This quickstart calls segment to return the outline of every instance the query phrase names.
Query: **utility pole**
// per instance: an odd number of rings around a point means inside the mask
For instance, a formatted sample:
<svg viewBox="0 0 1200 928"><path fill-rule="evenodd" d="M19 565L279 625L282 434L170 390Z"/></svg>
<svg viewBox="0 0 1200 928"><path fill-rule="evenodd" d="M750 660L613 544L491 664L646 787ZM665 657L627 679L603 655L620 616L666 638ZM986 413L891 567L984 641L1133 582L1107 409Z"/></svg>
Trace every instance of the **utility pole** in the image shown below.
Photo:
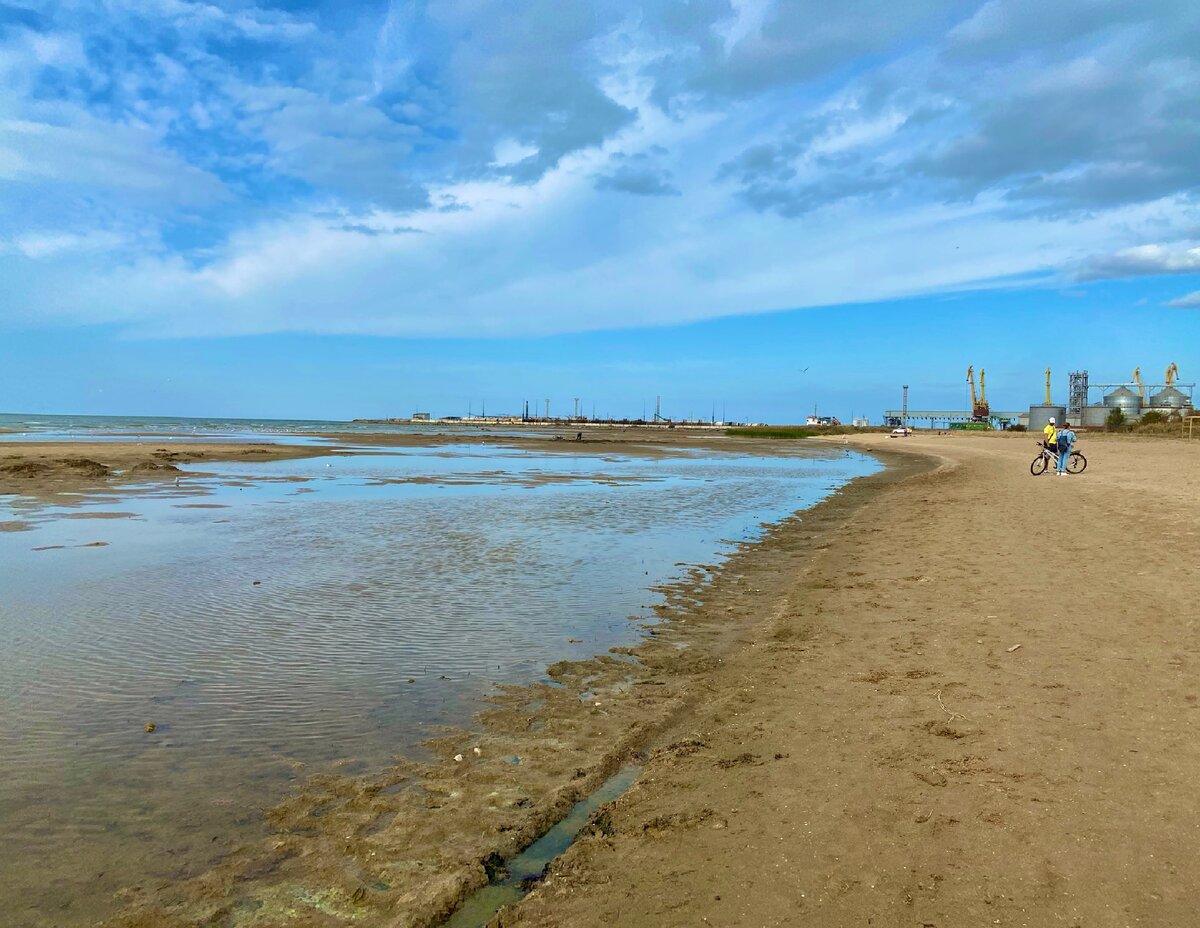
<svg viewBox="0 0 1200 928"><path fill-rule="evenodd" d="M580 406L579 408L580 401L580 397L574 397L574 418L578 419L580 414Z"/></svg>
<svg viewBox="0 0 1200 928"><path fill-rule="evenodd" d="M550 400L548 397L545 401L545 418L548 419L550 418Z"/></svg>
<svg viewBox="0 0 1200 928"><path fill-rule="evenodd" d="M905 384L903 387L902 412L902 426L907 428L907 417L908 393L909 385Z"/></svg>

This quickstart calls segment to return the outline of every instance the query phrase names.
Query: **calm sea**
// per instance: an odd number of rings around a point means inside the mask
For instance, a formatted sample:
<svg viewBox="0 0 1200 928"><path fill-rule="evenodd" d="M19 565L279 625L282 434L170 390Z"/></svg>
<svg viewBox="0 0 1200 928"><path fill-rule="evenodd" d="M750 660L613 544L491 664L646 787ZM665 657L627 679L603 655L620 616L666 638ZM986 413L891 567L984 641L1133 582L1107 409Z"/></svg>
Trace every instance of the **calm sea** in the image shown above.
<svg viewBox="0 0 1200 928"><path fill-rule="evenodd" d="M481 427L474 425L458 425L449 421L420 425L393 423L362 423L330 420L253 419L223 418L47 415L0 413L0 441L124 441L141 436L162 436L197 441L234 441L281 442L306 444L320 441L319 434L334 432L345 434L428 434L433 431L445 434L481 434ZM492 435L531 434L530 427L505 428L493 425L485 428Z"/></svg>

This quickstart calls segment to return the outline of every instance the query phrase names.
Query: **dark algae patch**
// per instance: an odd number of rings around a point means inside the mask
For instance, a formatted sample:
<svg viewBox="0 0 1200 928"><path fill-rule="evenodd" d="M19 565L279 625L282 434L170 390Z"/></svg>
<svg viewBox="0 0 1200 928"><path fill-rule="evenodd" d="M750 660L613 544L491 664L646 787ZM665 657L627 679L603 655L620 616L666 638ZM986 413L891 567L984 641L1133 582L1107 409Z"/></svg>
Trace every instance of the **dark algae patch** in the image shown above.
<svg viewBox="0 0 1200 928"><path fill-rule="evenodd" d="M489 876L489 884L468 897L454 914L445 924L445 928L482 928L502 907L518 902L542 876L551 861L567 850L580 832L601 807L619 797L637 778L641 767L630 765L621 769L589 796L575 804L567 815L522 853L505 864L496 857L482 862Z"/></svg>

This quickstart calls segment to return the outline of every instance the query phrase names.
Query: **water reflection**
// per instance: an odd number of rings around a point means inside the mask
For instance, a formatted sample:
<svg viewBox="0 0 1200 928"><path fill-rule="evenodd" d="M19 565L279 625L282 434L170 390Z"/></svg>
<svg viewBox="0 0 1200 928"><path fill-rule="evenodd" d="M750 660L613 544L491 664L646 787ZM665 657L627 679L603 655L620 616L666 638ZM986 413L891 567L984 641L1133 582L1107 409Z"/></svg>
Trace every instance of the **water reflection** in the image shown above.
<svg viewBox="0 0 1200 928"><path fill-rule="evenodd" d="M22 927L87 923L109 911L115 891L147 875L172 879L193 871L260 828L257 813L310 771L379 768L398 752L413 753L435 725L466 723L491 683L535 680L548 662L591 655L633 640L658 599L647 587L674 576L678 562L713 562L728 546L877 465L859 456L806 453L756 459L708 452L669 457L561 455L461 445L440 451L404 449L384 454L219 466L207 464L180 480L62 510L9 502L32 529L0 534L0 813L7 839L0 848L0 902Z"/></svg>

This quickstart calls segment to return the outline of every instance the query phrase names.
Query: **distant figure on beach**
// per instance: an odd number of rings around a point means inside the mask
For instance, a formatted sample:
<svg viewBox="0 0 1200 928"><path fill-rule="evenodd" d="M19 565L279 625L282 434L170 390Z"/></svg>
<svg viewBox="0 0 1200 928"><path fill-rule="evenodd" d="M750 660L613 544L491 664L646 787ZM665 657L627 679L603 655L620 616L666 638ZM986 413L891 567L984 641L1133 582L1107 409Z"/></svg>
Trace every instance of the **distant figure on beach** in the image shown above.
<svg viewBox="0 0 1200 928"><path fill-rule="evenodd" d="M580 442L584 439L583 438L582 432L577 432L577 434L575 440Z"/></svg>
<svg viewBox="0 0 1200 928"><path fill-rule="evenodd" d="M1061 476L1067 476L1067 465L1072 446L1076 437L1068 420L1062 429L1058 430L1056 440L1058 454L1057 473Z"/></svg>
<svg viewBox="0 0 1200 928"><path fill-rule="evenodd" d="M1053 453L1057 451L1057 431L1054 417L1050 417L1047 425L1043 428L1044 442L1047 448Z"/></svg>

